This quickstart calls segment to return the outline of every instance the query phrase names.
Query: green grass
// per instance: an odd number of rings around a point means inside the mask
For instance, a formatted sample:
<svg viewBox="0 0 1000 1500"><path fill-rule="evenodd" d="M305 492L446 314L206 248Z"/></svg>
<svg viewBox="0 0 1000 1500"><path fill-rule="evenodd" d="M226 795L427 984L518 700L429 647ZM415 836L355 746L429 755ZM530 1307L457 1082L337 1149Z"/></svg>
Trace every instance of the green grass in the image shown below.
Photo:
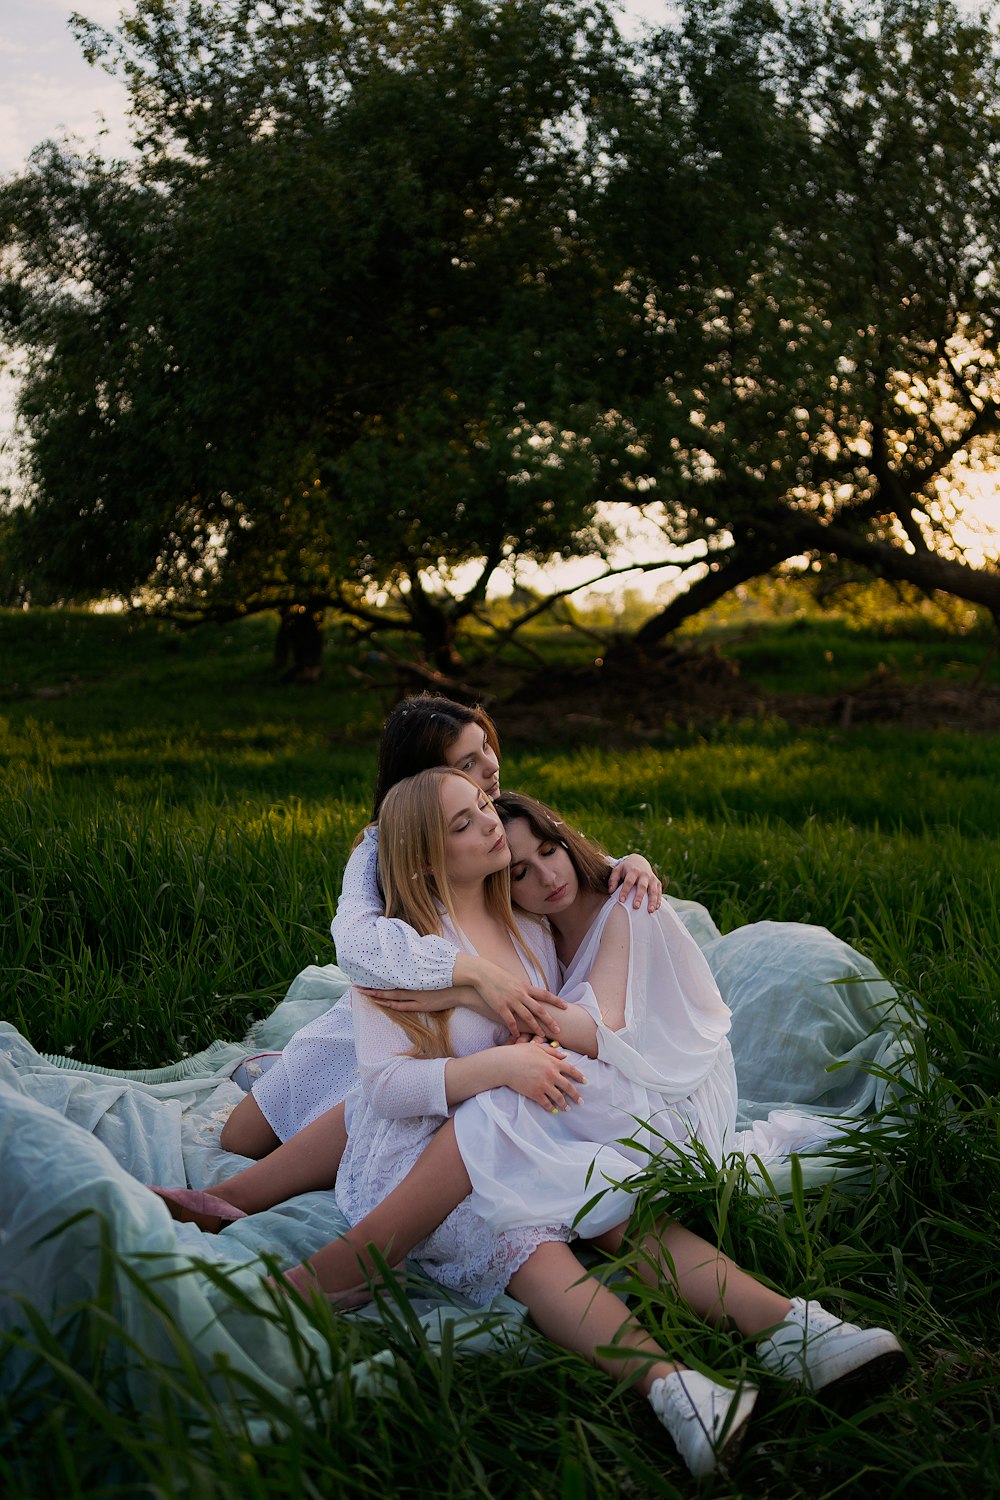
<svg viewBox="0 0 1000 1500"><path fill-rule="evenodd" d="M724 929L764 917L821 923L864 949L926 1014L926 1056L906 1127L873 1139L873 1180L859 1192L810 1192L780 1211L727 1181L691 1184L684 1214L759 1274L790 1290L819 1293L903 1329L915 1366L902 1390L852 1413L825 1409L807 1395L772 1395L733 1474L708 1490L729 1497L960 1496L1000 1493L1000 1255L1000 1021L999 742L996 736L870 728L795 732L778 718L768 723L665 731L660 740L610 754L569 738L509 750L504 783L545 796L616 853L637 847L659 864L675 894L703 899ZM187 633L119 617L37 613L0 615L0 936L3 1012L39 1048L111 1066L158 1065L245 1028L272 1007L304 964L333 959L328 929L345 857L366 814L379 724L397 689L383 666L379 688L363 688L349 669L371 667L358 648L334 637L323 681L313 690L274 683L268 621ZM282 1423L270 1440L253 1444L196 1374L149 1370L151 1398L140 1409L121 1393L122 1334L97 1302L80 1310L73 1342L29 1326L19 1357L35 1360L35 1377L0 1399L0 1484L6 1497L378 1495L604 1497L691 1495L693 1486L643 1405L539 1339L534 1361L429 1349L403 1318L384 1335L329 1316L324 1324L335 1380L298 1408L243 1389L240 1416ZM730 635L745 677L798 690L825 677L834 691L859 684L887 655L885 634L822 626ZM975 674L987 643L924 633L899 645L894 670ZM400 1386L374 1400L355 1395L345 1372L382 1337L397 1351ZM647 1293L643 1316L725 1366L735 1347Z"/></svg>
<svg viewBox="0 0 1000 1500"><path fill-rule="evenodd" d="M984 623L966 633L946 633L918 620L890 620L864 628L841 618L814 618L731 626L710 633L727 655L739 665L742 675L770 692L839 693L858 688L873 671L886 672L901 683L911 684L930 680L968 685L977 680L996 684L1000 679L1000 659L992 650L996 636Z"/></svg>

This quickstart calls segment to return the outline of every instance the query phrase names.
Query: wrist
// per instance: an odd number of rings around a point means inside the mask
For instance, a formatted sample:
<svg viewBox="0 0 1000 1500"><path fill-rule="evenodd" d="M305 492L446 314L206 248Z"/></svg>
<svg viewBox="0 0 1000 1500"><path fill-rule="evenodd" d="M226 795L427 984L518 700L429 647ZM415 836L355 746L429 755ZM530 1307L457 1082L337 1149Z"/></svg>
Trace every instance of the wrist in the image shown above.
<svg viewBox="0 0 1000 1500"><path fill-rule="evenodd" d="M477 988L477 976L482 962L473 955L459 951L456 956L452 972L452 985L457 986L466 986Z"/></svg>

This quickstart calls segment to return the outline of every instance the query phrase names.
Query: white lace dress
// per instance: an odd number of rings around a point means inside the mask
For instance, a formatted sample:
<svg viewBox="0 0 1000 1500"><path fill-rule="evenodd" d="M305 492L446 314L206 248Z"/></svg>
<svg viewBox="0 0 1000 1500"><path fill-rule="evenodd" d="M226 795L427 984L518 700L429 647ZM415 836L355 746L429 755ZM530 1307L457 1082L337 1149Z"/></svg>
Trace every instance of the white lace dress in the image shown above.
<svg viewBox="0 0 1000 1500"><path fill-rule="evenodd" d="M729 1041L730 1014L698 945L668 904L651 916L611 897L600 911L570 965L560 991L564 1000L584 1006L598 1024L598 1058L571 1055L586 1077L582 1102L554 1115L507 1089L495 1089L464 1102L456 1112L456 1137L473 1184L472 1207L490 1224L508 1229L554 1218L573 1225L585 1203L602 1194L575 1225L581 1236L594 1236L626 1220L635 1204L628 1190L611 1185L626 1182L666 1145L688 1152L695 1137L716 1161L733 1145L737 1103L736 1078ZM630 943L625 1026L615 1032L603 1024L598 1000L588 981L607 921L616 909L628 916Z"/></svg>
<svg viewBox="0 0 1000 1500"><path fill-rule="evenodd" d="M353 1225L374 1209L407 1174L451 1111L445 1098L445 1058L419 1059L409 1055L409 1039L388 1013L358 995L353 1011L360 1089L349 1096L347 1109L348 1143L337 1178L336 1195L339 1207ZM568 1223L541 1215L533 1224L506 1231L488 1226L466 1198L429 1237L417 1245L410 1254L437 1282L483 1307L505 1290L511 1277L542 1242L572 1238ZM506 1029L460 1007L452 1012L449 1028L452 1056L465 1056L509 1040ZM521 955L531 982L548 987L555 982L556 966L550 937L536 923L519 923L528 946L541 962L537 966L526 951Z"/></svg>

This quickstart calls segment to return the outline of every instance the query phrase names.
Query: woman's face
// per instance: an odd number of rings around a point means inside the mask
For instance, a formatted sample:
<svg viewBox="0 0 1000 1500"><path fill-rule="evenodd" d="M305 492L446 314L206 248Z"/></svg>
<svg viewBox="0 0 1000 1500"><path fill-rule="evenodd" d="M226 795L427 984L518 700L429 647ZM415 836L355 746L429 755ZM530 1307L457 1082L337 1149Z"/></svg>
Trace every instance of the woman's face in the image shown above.
<svg viewBox="0 0 1000 1500"><path fill-rule="evenodd" d="M454 886L479 883L488 875L506 867L511 858L503 826L491 802L484 792L461 777L442 778L441 802L446 824L446 865L449 881Z"/></svg>
<svg viewBox="0 0 1000 1500"><path fill-rule="evenodd" d="M478 723L473 722L466 725L449 747L445 761L448 766L462 771L469 776L491 797L497 796L500 788L498 760L483 729Z"/></svg>
<svg viewBox="0 0 1000 1500"><path fill-rule="evenodd" d="M539 840L527 819L517 818L508 823L506 830L511 859L511 895L515 904L530 914L552 916L565 911L574 903L579 893L579 880L567 849L556 840Z"/></svg>

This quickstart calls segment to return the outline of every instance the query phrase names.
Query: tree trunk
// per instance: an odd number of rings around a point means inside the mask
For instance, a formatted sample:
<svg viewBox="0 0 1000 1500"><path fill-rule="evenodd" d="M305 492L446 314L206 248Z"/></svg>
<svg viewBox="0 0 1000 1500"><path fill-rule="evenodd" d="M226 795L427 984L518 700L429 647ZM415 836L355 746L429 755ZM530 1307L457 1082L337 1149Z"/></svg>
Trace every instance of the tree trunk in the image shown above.
<svg viewBox="0 0 1000 1500"><path fill-rule="evenodd" d="M274 665L284 683L308 684L316 682L320 677L323 646L322 626L324 618L324 610L301 605L288 605L281 608L279 626L274 647Z"/></svg>
<svg viewBox="0 0 1000 1500"><path fill-rule="evenodd" d="M990 567L976 568L929 551L908 551L904 546L870 538L843 525L825 523L809 515L789 511L780 528L780 538L761 546L761 526L752 546L735 544L713 570L681 594L640 628L635 637L636 644L648 645L662 640L690 617L718 601L734 588L762 576L787 559L811 552L827 558L841 558L859 564L874 576L910 583L927 592L942 591L987 609L1000 630L1000 570ZM777 539L777 528L769 533Z"/></svg>
<svg viewBox="0 0 1000 1500"><path fill-rule="evenodd" d="M453 609L441 606L434 597L425 590L417 572L410 577L411 586L409 594L405 596L406 607L422 643L428 660L439 670L451 674L462 667L462 659L456 647L457 623Z"/></svg>
<svg viewBox="0 0 1000 1500"><path fill-rule="evenodd" d="M662 611L643 624L634 637L638 645L650 645L660 641L677 629L686 619L715 603L733 589L762 575L795 553L795 549L761 548L758 544L751 549L746 547L734 549L711 571L673 599Z"/></svg>
<svg viewBox="0 0 1000 1500"><path fill-rule="evenodd" d="M843 558L861 564L878 576L910 583L928 592L941 591L985 607L996 620L1000 616L1000 569L986 567L975 568L965 563L942 557L930 550L909 552L900 545L871 539L836 524L826 525L809 517L792 516L787 531L793 547L789 555L804 551L814 551Z"/></svg>

